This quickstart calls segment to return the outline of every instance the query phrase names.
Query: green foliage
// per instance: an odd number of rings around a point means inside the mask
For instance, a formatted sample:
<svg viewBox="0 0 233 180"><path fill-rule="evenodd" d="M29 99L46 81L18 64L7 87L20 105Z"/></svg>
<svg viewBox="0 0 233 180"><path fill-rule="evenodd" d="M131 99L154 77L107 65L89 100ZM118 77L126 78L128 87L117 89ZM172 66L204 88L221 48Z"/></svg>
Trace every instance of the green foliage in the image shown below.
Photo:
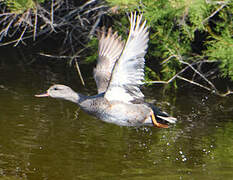
<svg viewBox="0 0 233 180"><path fill-rule="evenodd" d="M138 2L138 0L107 0L108 3L112 6L119 6L121 10L127 9L126 10L130 7L131 7L135 8L133 7L137 6Z"/></svg>
<svg viewBox="0 0 233 180"><path fill-rule="evenodd" d="M228 33L221 36L221 39L215 40L213 40L207 43L209 44L208 49L206 52L206 53L209 57L209 59L214 60L219 60L221 63L219 67L222 72L223 77L228 77L232 79L233 81L233 40L231 36ZM229 38L226 38L227 37Z"/></svg>
<svg viewBox="0 0 233 180"><path fill-rule="evenodd" d="M213 0L209 1L203 0L157 0L153 1L149 0L135 0L125 3L127 1L115 0L106 0L111 4L115 6L117 5L124 11L130 11L137 10L142 13L150 26L150 48L148 52L149 59L154 59L162 61L168 59L165 63L162 64L162 75L164 80L167 80L174 76L176 73L182 69L184 65L180 62L178 57L182 57L182 60L190 63L202 60L207 57L214 60L218 60L224 77L230 77L233 81L233 44L232 40L233 34L232 18L233 14L233 2L228 0L218 1Z"/></svg>
<svg viewBox="0 0 233 180"><path fill-rule="evenodd" d="M218 20L214 22L213 21L214 25L211 30L209 27L210 38L209 36L210 40L207 43L207 49L204 53L212 60L217 60L221 62L220 66L219 64L220 69L222 72L223 77L228 77L232 79L233 81L233 24L232 20L233 10L233 3L230 4L232 5L230 5L221 11L219 13Z"/></svg>
<svg viewBox="0 0 233 180"><path fill-rule="evenodd" d="M34 9L36 7L36 3L42 3L46 0L6 0L5 2L7 6L8 8L9 6L10 11L14 13L21 14L27 10L30 9Z"/></svg>
<svg viewBox="0 0 233 180"><path fill-rule="evenodd" d="M154 78L159 79L159 77L151 68L147 67L145 67L145 83L146 81L147 85L151 85L150 84L151 79L156 79Z"/></svg>
<svg viewBox="0 0 233 180"><path fill-rule="evenodd" d="M87 47L91 47L89 53L88 51L88 56L86 56L85 61L85 62L90 63L96 61L98 57L98 47L97 49L98 45L98 39L96 38L92 38L88 43ZM93 48L94 47L96 48Z"/></svg>
<svg viewBox="0 0 233 180"><path fill-rule="evenodd" d="M210 49L212 48L212 53L209 54L211 58L216 59L221 59L220 69L222 70L223 74L223 76L231 78L233 81L233 46L225 46L227 45L223 42L219 41L217 42L216 43L214 47L213 45ZM233 45L233 40L232 43ZM218 49L215 49L216 48Z"/></svg>

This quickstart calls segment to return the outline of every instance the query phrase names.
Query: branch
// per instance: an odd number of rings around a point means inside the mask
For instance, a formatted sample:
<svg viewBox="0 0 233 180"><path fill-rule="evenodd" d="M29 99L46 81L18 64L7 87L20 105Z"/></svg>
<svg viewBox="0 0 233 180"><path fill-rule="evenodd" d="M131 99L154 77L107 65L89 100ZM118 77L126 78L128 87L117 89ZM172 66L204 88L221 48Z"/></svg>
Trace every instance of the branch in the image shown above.
<svg viewBox="0 0 233 180"><path fill-rule="evenodd" d="M214 91L211 89L198 83L193 81L180 76L178 76L176 77L182 80L186 81L192 84L196 85L209 91L210 91L210 92L222 97L225 97L231 94L233 94L233 91L228 90L226 93L219 93L218 91Z"/></svg>
<svg viewBox="0 0 233 180"><path fill-rule="evenodd" d="M147 83L151 83L164 84L168 84L170 83L177 78L185 81L200 87L215 94L219 96L224 97L228 95L233 94L233 91L228 90L226 93L220 93L214 85L214 84L207 79L201 72L194 68L194 65L200 65L203 63L212 63L217 61L201 60L203 61L193 62L192 64L183 61L181 56L176 55L172 55L163 62L163 63L166 62L172 58L172 57L176 57L180 63L186 65L182 70L177 73L171 78L167 81L154 81L144 82ZM193 70L195 74L197 74L203 79L211 86L209 87L208 87L194 81L195 80L190 80L184 77L180 76L183 73L189 68Z"/></svg>
<svg viewBox="0 0 233 180"><path fill-rule="evenodd" d="M185 64L189 66L193 71L199 75L201 76L199 77L202 77L216 92L217 90L215 86L214 86L212 82L211 82L203 75L190 64L186 62L184 62L181 57L182 56L179 56L180 58L177 59L183 64Z"/></svg>
<svg viewBox="0 0 233 180"><path fill-rule="evenodd" d="M25 27L19 38L17 40L14 46L17 46L20 41L23 42L23 36L27 28L27 26L25 26Z"/></svg>
<svg viewBox="0 0 233 180"><path fill-rule="evenodd" d="M202 21L203 25L204 24L211 18L221 10L227 5L227 2L223 4L209 16Z"/></svg>
<svg viewBox="0 0 233 180"><path fill-rule="evenodd" d="M209 88L205 86L193 81L183 77L179 76L176 77L182 80L186 81L190 83L198 86L212 92L213 91Z"/></svg>
<svg viewBox="0 0 233 180"><path fill-rule="evenodd" d="M83 85L84 87L85 85L85 83L82 76L78 63L76 59L75 60L75 66L78 72L78 74Z"/></svg>

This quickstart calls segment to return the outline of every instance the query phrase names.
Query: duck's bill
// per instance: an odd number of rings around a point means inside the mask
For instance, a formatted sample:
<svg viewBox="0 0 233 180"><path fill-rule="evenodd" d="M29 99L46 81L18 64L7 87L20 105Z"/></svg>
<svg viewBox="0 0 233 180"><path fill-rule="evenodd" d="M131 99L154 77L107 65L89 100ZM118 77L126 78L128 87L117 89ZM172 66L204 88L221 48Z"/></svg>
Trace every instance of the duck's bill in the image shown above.
<svg viewBox="0 0 233 180"><path fill-rule="evenodd" d="M48 93L44 93L44 94L35 95L35 97L48 97L50 95Z"/></svg>

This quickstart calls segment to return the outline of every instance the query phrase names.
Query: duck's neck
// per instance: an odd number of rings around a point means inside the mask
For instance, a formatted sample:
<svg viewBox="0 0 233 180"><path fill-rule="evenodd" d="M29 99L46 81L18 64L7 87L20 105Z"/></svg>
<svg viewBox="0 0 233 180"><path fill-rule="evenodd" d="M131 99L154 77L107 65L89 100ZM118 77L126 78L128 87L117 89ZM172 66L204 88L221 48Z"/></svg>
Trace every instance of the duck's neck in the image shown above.
<svg viewBox="0 0 233 180"><path fill-rule="evenodd" d="M77 93L73 91L68 95L70 96L66 96L65 99L66 100L70 101L79 105L80 105L81 102L86 99L86 96L83 95L79 93Z"/></svg>

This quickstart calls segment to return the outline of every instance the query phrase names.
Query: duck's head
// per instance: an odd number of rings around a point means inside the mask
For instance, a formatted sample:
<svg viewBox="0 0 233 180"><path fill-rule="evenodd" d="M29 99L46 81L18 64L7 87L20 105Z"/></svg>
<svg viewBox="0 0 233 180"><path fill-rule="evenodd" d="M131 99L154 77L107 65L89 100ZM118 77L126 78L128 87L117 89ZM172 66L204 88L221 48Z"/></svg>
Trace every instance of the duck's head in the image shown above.
<svg viewBox="0 0 233 180"><path fill-rule="evenodd" d="M66 99L74 94L74 92L70 87L63 85L56 84L56 85L51 86L47 91L47 93L39 94L40 95L35 95L35 97L50 97L55 98Z"/></svg>

